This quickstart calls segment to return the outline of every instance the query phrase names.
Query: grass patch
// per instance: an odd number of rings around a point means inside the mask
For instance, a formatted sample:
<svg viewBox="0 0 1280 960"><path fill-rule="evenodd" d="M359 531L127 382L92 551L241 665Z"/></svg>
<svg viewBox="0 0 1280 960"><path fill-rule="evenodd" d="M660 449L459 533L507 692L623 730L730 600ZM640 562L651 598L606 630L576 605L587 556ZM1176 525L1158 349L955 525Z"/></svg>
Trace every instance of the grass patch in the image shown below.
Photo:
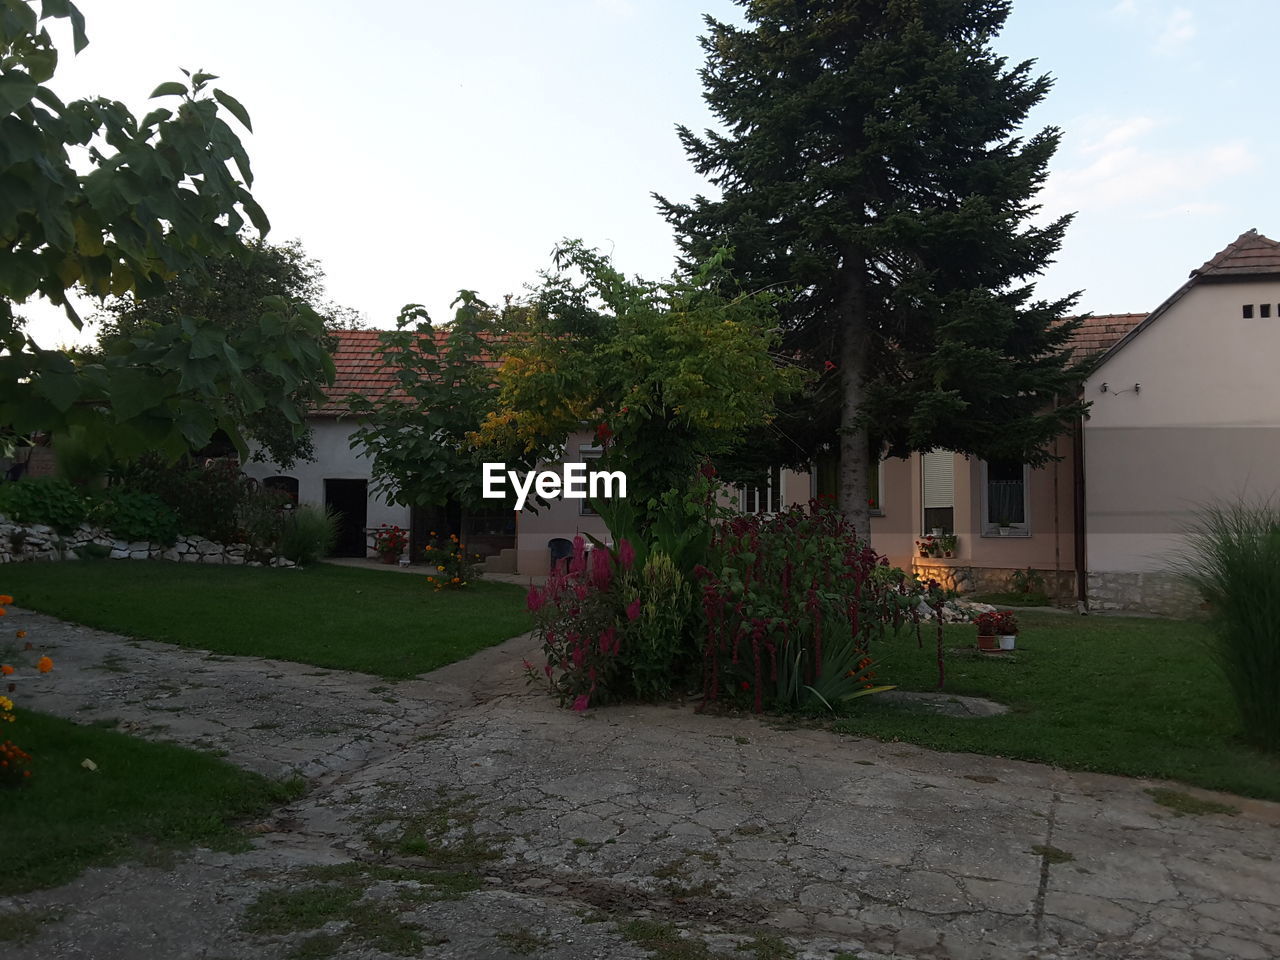
<svg viewBox="0 0 1280 960"><path fill-rule="evenodd" d="M480 878L474 875L420 870L387 865L355 862L304 869L298 876L312 884L265 890L246 909L241 926L246 932L261 936L284 936L316 930L329 924L339 924L341 929L315 933L298 941L287 955L292 960L316 960L337 955L347 947L373 948L384 953L403 956L419 956L425 947L445 942L404 916L423 904L456 899L480 887ZM369 901L365 896L373 885L390 881L398 888L389 895Z"/></svg>
<svg viewBox="0 0 1280 960"><path fill-rule="evenodd" d="M717 960L718 955L713 953L703 940L692 937L684 937L678 928L671 924L641 919L633 919L619 925L619 932L626 939L651 952L655 960Z"/></svg>
<svg viewBox="0 0 1280 960"><path fill-rule="evenodd" d="M4 829L0 831L0 895L17 894L66 883L87 867L199 845L224 850L246 849L249 841L234 821L263 813L299 795L301 784L280 784L208 755L170 744L152 742L22 709L15 724L3 731L33 756L33 775L23 787L3 792ZM87 757L98 766L94 772L80 766Z"/></svg>
<svg viewBox="0 0 1280 960"><path fill-rule="evenodd" d="M513 932L504 932L496 934L496 939L503 943L513 952L523 956L533 956L552 946L552 940L544 934L537 934L527 929L521 929Z"/></svg>
<svg viewBox="0 0 1280 960"><path fill-rule="evenodd" d="M1227 684L1215 668L1205 642L1208 628L1195 623L1149 619L1028 613L1023 615L1016 661L972 654L974 627L962 624L945 627L945 643L948 648L946 693L984 697L1010 705L1010 714L976 720L916 712L870 697L859 700L851 715L834 722L839 732L889 741L904 741L936 749L1001 756L1128 776L1177 780L1200 787L1280 801L1280 759L1246 745ZM877 679L905 690L929 691L936 687L936 671L929 637L922 651L907 635L875 648Z"/></svg>
<svg viewBox="0 0 1280 960"><path fill-rule="evenodd" d="M1156 803L1173 811L1176 816L1217 814L1233 816L1239 814L1239 809L1229 805L1194 797L1188 794L1166 788L1154 788L1145 791Z"/></svg>
<svg viewBox="0 0 1280 960"><path fill-rule="evenodd" d="M1045 862L1049 864L1059 864L1074 861L1074 855L1068 852L1053 846L1043 845L1036 845L1031 847L1031 852L1036 855L1042 857Z"/></svg>
<svg viewBox="0 0 1280 960"><path fill-rule="evenodd" d="M170 563L162 561L10 564L5 568L4 589L24 607L111 632L229 655L266 657L399 679L431 671L528 630L531 625L520 588L510 584L477 582L460 591L430 591L422 577L322 564L299 570Z"/></svg>

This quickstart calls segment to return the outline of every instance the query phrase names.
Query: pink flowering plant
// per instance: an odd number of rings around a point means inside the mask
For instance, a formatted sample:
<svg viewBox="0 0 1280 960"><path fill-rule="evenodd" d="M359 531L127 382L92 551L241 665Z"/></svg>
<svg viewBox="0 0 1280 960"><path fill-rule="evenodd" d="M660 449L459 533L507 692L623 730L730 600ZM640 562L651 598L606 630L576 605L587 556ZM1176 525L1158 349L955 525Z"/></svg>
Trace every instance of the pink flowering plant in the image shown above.
<svg viewBox="0 0 1280 960"><path fill-rule="evenodd" d="M545 681L561 703L581 712L594 703L608 702L619 697L623 628L629 612L621 581L633 574L633 555L624 542L616 559L607 549L597 548L588 552L584 538L577 536L567 570L552 570L544 587L531 587L526 599L542 643L545 662L540 672L528 661L524 662L531 679Z"/></svg>
<svg viewBox="0 0 1280 960"><path fill-rule="evenodd" d="M947 598L934 580L924 583L902 572L860 540L841 513L829 503L816 502L771 517L739 516L719 526L709 565L698 570L703 618L703 704L726 701L755 709L833 709L868 694L892 688L875 682L873 646L904 628L912 629L921 645L921 620L936 620L939 688L943 678L941 619L926 612L936 611Z"/></svg>

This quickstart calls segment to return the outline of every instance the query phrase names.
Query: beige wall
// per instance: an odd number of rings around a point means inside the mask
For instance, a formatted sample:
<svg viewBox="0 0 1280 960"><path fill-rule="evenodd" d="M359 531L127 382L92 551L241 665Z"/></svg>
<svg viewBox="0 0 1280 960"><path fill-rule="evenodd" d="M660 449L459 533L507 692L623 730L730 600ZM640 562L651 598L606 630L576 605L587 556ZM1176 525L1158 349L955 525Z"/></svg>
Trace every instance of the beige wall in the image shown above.
<svg viewBox="0 0 1280 960"><path fill-rule="evenodd" d="M1093 374L1086 383L1085 398L1093 402L1085 428L1088 564L1091 572L1159 572L1184 547L1182 532L1192 520L1197 506L1215 498L1270 496L1280 490L1280 317L1280 281L1197 284ZM1254 318L1243 319L1241 305L1254 304ZM1260 303L1270 303L1272 317L1260 318Z"/></svg>
<svg viewBox="0 0 1280 960"><path fill-rule="evenodd" d="M554 538L572 539L579 534L593 536L602 541L609 540L609 533L602 519L596 516L585 516L580 512L585 501L556 498L546 506L528 505L518 515L516 570L522 575L543 575L548 571L549 561L548 541ZM589 431L571 436L567 444L565 462L585 462L580 453L581 445L591 445L593 438ZM537 469L559 470L560 464L538 464Z"/></svg>

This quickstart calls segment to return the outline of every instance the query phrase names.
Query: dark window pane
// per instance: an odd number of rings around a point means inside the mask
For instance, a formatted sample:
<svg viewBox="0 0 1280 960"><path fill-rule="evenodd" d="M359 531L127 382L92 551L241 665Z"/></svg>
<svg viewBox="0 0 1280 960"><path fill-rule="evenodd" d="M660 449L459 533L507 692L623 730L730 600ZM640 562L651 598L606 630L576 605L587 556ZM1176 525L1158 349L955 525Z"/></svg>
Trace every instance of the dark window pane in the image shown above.
<svg viewBox="0 0 1280 960"><path fill-rule="evenodd" d="M924 533L929 533L935 529L939 529L945 534L954 533L954 511L953 507L924 508Z"/></svg>
<svg viewBox="0 0 1280 960"><path fill-rule="evenodd" d="M1251 319L1253 316L1253 304L1247 304L1242 306L1242 315L1244 319Z"/></svg>
<svg viewBox="0 0 1280 960"><path fill-rule="evenodd" d="M1265 318L1269 318L1271 314L1271 303L1264 303L1259 305L1260 317Z"/></svg>
<svg viewBox="0 0 1280 960"><path fill-rule="evenodd" d="M987 523L997 525L1025 524L1026 520L1025 511L1025 474L1023 464L1013 461L992 461L987 464Z"/></svg>

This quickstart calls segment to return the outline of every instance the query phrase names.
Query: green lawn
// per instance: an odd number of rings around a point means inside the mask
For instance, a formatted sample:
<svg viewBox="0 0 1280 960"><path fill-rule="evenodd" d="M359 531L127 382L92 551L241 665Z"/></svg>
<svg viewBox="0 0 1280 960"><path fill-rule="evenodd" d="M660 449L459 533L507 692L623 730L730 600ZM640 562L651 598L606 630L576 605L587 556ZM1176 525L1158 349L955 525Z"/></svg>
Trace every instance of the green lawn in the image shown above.
<svg viewBox="0 0 1280 960"><path fill-rule="evenodd" d="M164 743L153 743L18 707L16 722L6 725L3 734L32 755L32 777L20 788L0 788L3 827L0 831L0 896L66 883L86 867L140 855L158 856L169 850L197 845L229 850L246 848L248 839L233 821L262 813L298 795L301 785L276 783L207 754ZM81 765L88 758L98 767L92 771Z"/></svg>
<svg viewBox="0 0 1280 960"><path fill-rule="evenodd" d="M972 752L1050 763L1073 769L1178 780L1198 786L1280 801L1280 757L1268 757L1240 742L1238 717L1223 679L1215 670L1204 644L1207 628L1194 623L1131 618L1020 613L1022 631L1014 660L948 649L946 692L986 697L1012 706L1011 714L987 719L965 719L922 715L867 697L848 716L835 723L842 732L913 743L937 749ZM876 650L878 678L908 690L933 690L937 686L932 639L927 633L924 651L904 636L884 643ZM967 624L946 627L947 648L973 645L974 628Z"/></svg>
<svg viewBox="0 0 1280 960"><path fill-rule="evenodd" d="M432 591L422 576L321 564L302 570L176 564L160 561L103 561L10 564L0 571L0 591L14 596L17 605L120 634L232 655L254 655L395 678L411 677L456 661L531 628L521 588L509 584L477 582L459 591Z"/></svg>

